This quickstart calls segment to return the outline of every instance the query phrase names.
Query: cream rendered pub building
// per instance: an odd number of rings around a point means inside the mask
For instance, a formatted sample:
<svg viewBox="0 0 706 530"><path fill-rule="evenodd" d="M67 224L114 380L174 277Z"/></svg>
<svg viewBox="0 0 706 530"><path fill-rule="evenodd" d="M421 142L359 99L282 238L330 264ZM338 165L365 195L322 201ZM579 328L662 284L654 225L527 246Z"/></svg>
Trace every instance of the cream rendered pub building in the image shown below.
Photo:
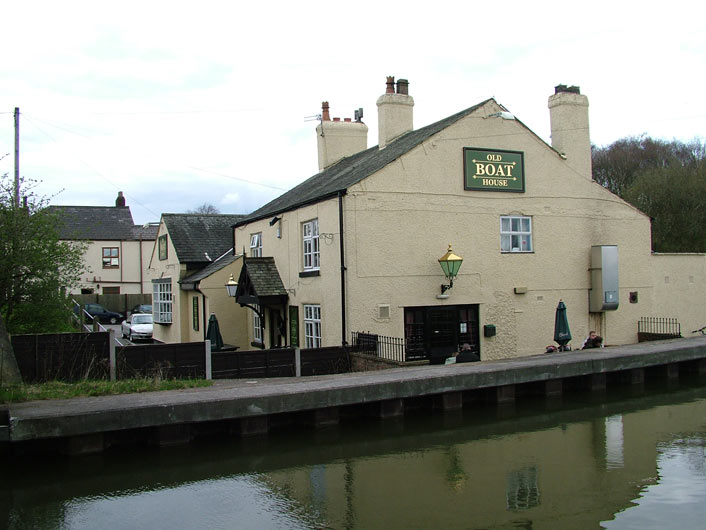
<svg viewBox="0 0 706 530"><path fill-rule="evenodd" d="M555 310L560 299L566 304L575 349L592 328L613 345L637 342L637 321L644 316L677 317L685 331L706 325L705 255L656 255L651 252L650 218L592 180L587 98L575 87L558 86L549 98L552 145L547 144L497 101L490 99L418 130L413 129L413 102L406 80L388 78L386 92L377 100L379 145L367 149L367 126L359 119L331 119L326 101L317 131L320 172L234 225L235 248L246 247L246 254L272 257L288 297L261 311L265 327L285 319L287 328L274 326L279 344L298 342L301 347L333 346L350 341L352 331L406 339L408 356L444 357L467 341L483 360L540 354L553 340ZM450 246L464 260L451 289L437 261Z"/></svg>

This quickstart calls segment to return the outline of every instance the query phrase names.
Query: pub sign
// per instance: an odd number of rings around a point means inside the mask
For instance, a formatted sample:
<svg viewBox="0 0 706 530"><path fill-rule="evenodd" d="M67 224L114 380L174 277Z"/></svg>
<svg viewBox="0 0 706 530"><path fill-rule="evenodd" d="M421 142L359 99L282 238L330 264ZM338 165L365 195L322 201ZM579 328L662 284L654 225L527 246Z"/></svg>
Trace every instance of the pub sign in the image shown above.
<svg viewBox="0 0 706 530"><path fill-rule="evenodd" d="M464 163L464 189L481 191L525 192L524 159L524 152L471 148L466 147L463 151Z"/></svg>
<svg viewBox="0 0 706 530"><path fill-rule="evenodd" d="M289 306L289 343L291 347L299 347L299 321L298 319L299 315L298 306Z"/></svg>

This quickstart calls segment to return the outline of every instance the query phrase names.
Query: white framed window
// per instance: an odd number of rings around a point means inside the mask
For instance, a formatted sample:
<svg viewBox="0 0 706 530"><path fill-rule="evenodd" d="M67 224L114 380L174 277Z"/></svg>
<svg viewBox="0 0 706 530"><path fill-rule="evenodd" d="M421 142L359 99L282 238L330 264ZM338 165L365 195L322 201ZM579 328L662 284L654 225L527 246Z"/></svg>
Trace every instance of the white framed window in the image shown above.
<svg viewBox="0 0 706 530"><path fill-rule="evenodd" d="M167 279L153 280L153 308L154 322L159 323L172 323L172 289L171 278Z"/></svg>
<svg viewBox="0 0 706 530"><path fill-rule="evenodd" d="M531 217L519 216L501 216L500 221L501 247L501 252L533 252L532 235L532 226Z"/></svg>
<svg viewBox="0 0 706 530"><path fill-rule="evenodd" d="M262 233L251 234L250 247L250 257L262 257Z"/></svg>
<svg viewBox="0 0 706 530"><path fill-rule="evenodd" d="M305 348L317 348L321 347L321 310L320 305L308 305L304 304L304 320L305 342Z"/></svg>
<svg viewBox="0 0 706 530"><path fill-rule="evenodd" d="M319 234L318 219L314 219L304 223L302 228L303 240L303 262L304 270L318 270L320 266L319 239Z"/></svg>
<svg viewBox="0 0 706 530"><path fill-rule="evenodd" d="M261 311L260 306L254 304L253 308L254 307L257 311L253 311L253 336L254 342L263 343L262 328L262 324L260 315L259 311Z"/></svg>

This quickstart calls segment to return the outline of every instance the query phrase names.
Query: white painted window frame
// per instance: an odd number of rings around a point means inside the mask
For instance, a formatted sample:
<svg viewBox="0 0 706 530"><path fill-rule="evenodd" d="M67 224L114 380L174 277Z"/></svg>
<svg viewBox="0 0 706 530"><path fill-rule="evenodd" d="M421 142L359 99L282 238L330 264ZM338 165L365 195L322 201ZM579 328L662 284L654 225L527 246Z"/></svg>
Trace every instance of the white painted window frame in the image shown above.
<svg viewBox="0 0 706 530"><path fill-rule="evenodd" d="M501 253L532 253L534 250L532 234L532 218L528 216L512 215L500 216Z"/></svg>
<svg viewBox="0 0 706 530"><path fill-rule="evenodd" d="M303 267L305 271L320 270L320 246L318 219L314 219L303 223L302 227L303 249Z"/></svg>
<svg viewBox="0 0 706 530"><path fill-rule="evenodd" d="M253 311L253 341L257 343L264 343L262 332L262 324L260 315L257 311L261 311L260 306L256 305L254 307L256 310Z"/></svg>
<svg viewBox="0 0 706 530"><path fill-rule="evenodd" d="M304 311L305 348L320 348L322 343L321 334L321 306L317 304L307 304L303 305Z"/></svg>
<svg viewBox="0 0 706 530"><path fill-rule="evenodd" d="M168 324L172 323L172 312L173 308L172 287L171 278L167 280L159 280L153 282L153 308L154 322L157 323Z"/></svg>
<svg viewBox="0 0 706 530"><path fill-rule="evenodd" d="M262 257L262 232L251 234L250 243L250 257Z"/></svg>

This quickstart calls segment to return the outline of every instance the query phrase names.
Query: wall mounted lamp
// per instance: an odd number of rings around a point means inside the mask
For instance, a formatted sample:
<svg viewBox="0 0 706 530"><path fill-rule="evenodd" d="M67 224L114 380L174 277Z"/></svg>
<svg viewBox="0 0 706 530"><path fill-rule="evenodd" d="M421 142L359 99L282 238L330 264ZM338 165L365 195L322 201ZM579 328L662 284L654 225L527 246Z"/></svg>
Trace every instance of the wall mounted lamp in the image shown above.
<svg viewBox="0 0 706 530"><path fill-rule="evenodd" d="M234 279L233 274L230 274L230 277L228 281L225 285L229 297L235 297L236 295L237 288L238 284L237 283Z"/></svg>
<svg viewBox="0 0 706 530"><path fill-rule="evenodd" d="M445 276L449 281L449 285L441 284L441 294L443 295L445 292L453 287L453 280L457 275L463 261L463 258L456 255L453 252L451 244L449 244L446 254L438 259L440 265L443 271Z"/></svg>

